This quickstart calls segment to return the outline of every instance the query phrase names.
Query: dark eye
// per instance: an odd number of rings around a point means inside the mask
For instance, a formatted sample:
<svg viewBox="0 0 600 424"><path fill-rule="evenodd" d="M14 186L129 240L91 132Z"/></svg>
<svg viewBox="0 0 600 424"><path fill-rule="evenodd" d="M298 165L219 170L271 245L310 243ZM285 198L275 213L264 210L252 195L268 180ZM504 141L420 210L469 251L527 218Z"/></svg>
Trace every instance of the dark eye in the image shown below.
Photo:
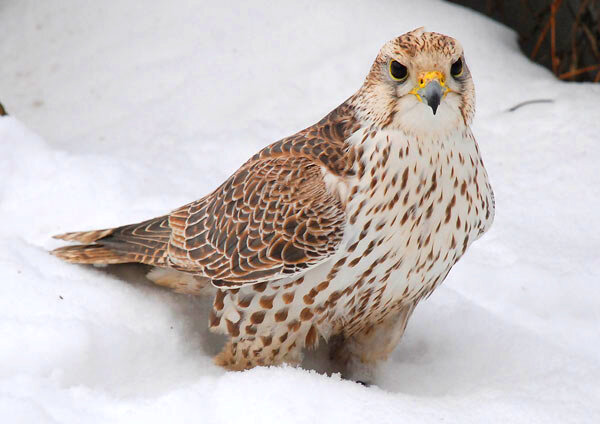
<svg viewBox="0 0 600 424"><path fill-rule="evenodd" d="M403 81L407 79L408 73L407 67L394 60L390 61L389 70L390 75L394 80L402 82Z"/></svg>
<svg viewBox="0 0 600 424"><path fill-rule="evenodd" d="M457 61L452 64L451 69L451 74L453 77L457 77L461 75L463 70L463 63L461 58L460 57Z"/></svg>

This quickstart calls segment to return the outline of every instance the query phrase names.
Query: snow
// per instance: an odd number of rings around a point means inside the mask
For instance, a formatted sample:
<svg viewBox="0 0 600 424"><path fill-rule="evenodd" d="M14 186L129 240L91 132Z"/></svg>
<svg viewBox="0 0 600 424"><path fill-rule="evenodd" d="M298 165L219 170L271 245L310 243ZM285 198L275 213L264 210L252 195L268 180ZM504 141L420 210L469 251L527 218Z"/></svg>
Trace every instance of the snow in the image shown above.
<svg viewBox="0 0 600 424"><path fill-rule="evenodd" d="M13 423L294 422L447 422L600 423L600 229L597 218L600 205L600 85L563 83L520 54L514 32L467 9L438 1L324 2L238 2L26 1L0 4L1 100L12 116L0 118L0 353L0 420ZM309 355L304 369L280 366L230 374L211 364L224 339L207 331L208 300L177 295L147 283L138 267L98 269L64 264L46 252L60 244L49 236L66 231L108 227L156 216L208 193L259 148L317 121L359 87L382 43L420 25L461 40L479 97L474 129L496 194L497 214L492 230L472 246L441 287L417 308L401 344L380 370L376 386L364 387L328 374L324 349ZM507 112L513 105L530 99L553 99Z"/></svg>

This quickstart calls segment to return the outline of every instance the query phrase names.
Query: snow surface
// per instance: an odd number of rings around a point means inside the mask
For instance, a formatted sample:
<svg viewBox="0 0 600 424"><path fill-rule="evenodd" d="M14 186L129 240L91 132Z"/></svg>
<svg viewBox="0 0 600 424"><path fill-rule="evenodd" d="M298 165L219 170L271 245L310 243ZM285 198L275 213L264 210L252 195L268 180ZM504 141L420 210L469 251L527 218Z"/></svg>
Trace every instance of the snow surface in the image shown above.
<svg viewBox="0 0 600 424"><path fill-rule="evenodd" d="M303 2L292 5L273 2L208 2L38 1L0 2L0 99L12 116L0 118L0 421L4 423L305 422L413 423L445 422L600 423L600 169L600 85L558 82L547 70L530 62L519 51L514 32L469 10L437 1ZM493 229L470 249L442 286L417 308L399 347L381 369L376 386L366 387L315 371L328 369L323 350L308 356L307 370L283 367L229 373L211 364L224 339L207 332L207 300L173 294L145 282L138 267L99 269L64 264L46 252L60 244L49 236L65 231L109 227L162 214L209 192L261 147L317 121L359 87L382 43L419 25L457 37L463 43L479 97L474 129L496 194L497 212ZM553 99L552 103L532 104L507 113L508 108L529 99Z"/></svg>

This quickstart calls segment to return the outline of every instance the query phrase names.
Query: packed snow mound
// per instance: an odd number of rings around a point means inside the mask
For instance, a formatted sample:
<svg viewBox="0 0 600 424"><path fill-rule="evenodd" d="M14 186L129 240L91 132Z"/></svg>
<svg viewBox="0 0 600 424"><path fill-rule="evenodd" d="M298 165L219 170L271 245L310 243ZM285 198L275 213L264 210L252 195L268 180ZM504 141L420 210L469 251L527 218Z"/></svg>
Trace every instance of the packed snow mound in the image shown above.
<svg viewBox="0 0 600 424"><path fill-rule="evenodd" d="M269 2L189 2L53 1L40 3L30 0L0 5L1 100L12 116L0 117L0 276L0 416L3 423L280 422L410 423L447 422L600 423L600 232L597 212L600 205L600 85L563 83L521 55L513 32L471 11L439 1L337 2L299 2L292 6ZM366 387L320 372L324 363L318 352L308 357L306 369L279 366L230 374L211 363L224 339L207 331L208 300L174 294L146 282L138 266L101 269L64 264L46 252L60 243L50 237L61 232L109 227L157 216L208 193L262 146L314 123L358 89L382 43L423 24L429 30L453 35L463 44L479 98L474 128L496 195L497 212L493 229L474 245L431 298L419 305L397 350L381 368L376 386ZM551 99L508 112L509 108L531 99Z"/></svg>

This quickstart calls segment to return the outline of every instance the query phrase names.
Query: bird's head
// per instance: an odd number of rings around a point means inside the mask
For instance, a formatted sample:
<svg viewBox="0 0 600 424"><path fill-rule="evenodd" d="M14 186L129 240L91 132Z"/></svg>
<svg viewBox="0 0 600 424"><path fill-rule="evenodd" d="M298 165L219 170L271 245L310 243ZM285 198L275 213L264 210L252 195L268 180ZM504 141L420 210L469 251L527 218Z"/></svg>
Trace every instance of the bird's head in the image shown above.
<svg viewBox="0 0 600 424"><path fill-rule="evenodd" d="M420 134L436 132L444 132L450 129L470 125L474 112L475 94L471 75L465 61L462 47L454 38L437 33L425 32L423 28L419 28L387 42L380 51L362 87L357 94L355 105L363 117L382 127L391 128L400 128L405 131Z"/></svg>

